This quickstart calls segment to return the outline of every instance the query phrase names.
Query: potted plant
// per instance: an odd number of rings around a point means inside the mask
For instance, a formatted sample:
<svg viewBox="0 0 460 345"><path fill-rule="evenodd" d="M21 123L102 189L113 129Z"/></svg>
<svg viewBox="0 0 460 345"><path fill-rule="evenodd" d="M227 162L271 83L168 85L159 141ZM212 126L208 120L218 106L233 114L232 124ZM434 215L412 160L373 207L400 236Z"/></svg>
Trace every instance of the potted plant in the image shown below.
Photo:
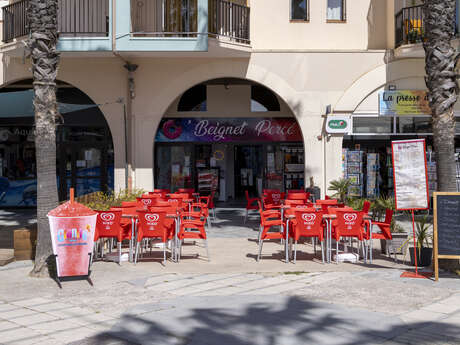
<svg viewBox="0 0 460 345"><path fill-rule="evenodd" d="M419 30L414 28L410 30L407 35L408 42L412 44L417 43L417 39L419 38Z"/></svg>
<svg viewBox="0 0 460 345"><path fill-rule="evenodd" d="M342 203L347 203L348 191L351 181L348 179L342 178L340 179L331 181L328 189L331 191L335 192L332 196L332 197L337 199Z"/></svg>
<svg viewBox="0 0 460 345"><path fill-rule="evenodd" d="M417 266L430 266L432 258L432 233L431 231L432 223L430 218L427 214L422 216L417 216L415 219L416 230L415 233L415 237L417 249ZM413 266L415 265L414 250L413 246L409 249L411 264ZM409 244L413 242L414 238L412 236L407 240Z"/></svg>

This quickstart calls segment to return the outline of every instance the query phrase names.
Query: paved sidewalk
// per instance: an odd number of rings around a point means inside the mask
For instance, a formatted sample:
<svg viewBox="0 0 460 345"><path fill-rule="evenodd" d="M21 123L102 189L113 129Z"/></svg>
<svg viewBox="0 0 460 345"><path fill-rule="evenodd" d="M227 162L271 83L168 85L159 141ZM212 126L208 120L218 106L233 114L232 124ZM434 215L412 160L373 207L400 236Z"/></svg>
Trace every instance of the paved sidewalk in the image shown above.
<svg viewBox="0 0 460 345"><path fill-rule="evenodd" d="M138 264L96 261L93 265L91 275L95 287L82 280L65 281L61 290L52 279L34 279L28 277L32 262L15 262L0 268L0 345L41 344L119 345L123 344L240 345L342 344L349 345L374 344L460 344L460 278L444 274L439 282L426 279L402 279L399 274L410 267L377 254L372 265L362 263L322 264L319 252L316 256L310 243L299 244L297 263L284 264L284 247L276 242L264 243L262 261L255 261L258 246L255 240L257 225L255 216L244 227L241 213L231 209L227 215L221 214L213 224L209 241L211 261L206 257L206 251L201 243L190 243L184 246L182 260L179 264L168 261L164 267L161 263L162 253L159 249L146 253Z"/></svg>
<svg viewBox="0 0 460 345"><path fill-rule="evenodd" d="M222 273L216 274L151 272L152 263L120 266L109 263L99 263L93 272L94 288L85 281L66 281L61 291L52 280L24 278L30 267L22 267L0 271L0 281L4 282L10 276L9 293L0 293L0 344L135 344L234 345L259 344L263 345L318 344L460 344L460 280L453 277L445 277L438 283L428 280L415 280L401 279L399 269L382 270L368 269L357 271L302 273Z"/></svg>

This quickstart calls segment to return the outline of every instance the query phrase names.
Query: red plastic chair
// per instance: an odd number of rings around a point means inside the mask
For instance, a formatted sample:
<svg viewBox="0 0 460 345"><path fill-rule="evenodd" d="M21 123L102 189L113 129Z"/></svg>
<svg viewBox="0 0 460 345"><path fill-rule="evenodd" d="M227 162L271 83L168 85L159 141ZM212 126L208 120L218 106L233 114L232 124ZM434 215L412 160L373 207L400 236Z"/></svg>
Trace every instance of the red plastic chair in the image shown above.
<svg viewBox="0 0 460 345"><path fill-rule="evenodd" d="M372 264L372 258L373 242L372 240L376 239L380 239L391 240L392 238L391 228L391 224L393 216L393 210L387 208L386 211L385 218L383 222L376 221L372 221L372 229L368 221L366 221L366 228L365 239L369 241L369 253L370 261ZM374 225L376 225L380 231L375 233L373 230Z"/></svg>
<svg viewBox="0 0 460 345"><path fill-rule="evenodd" d="M137 263L140 249L140 243L145 238L159 238L163 244L163 264L166 264L166 249L168 240L173 239L174 229L174 219L170 219L166 217L167 213L167 208L162 208L152 207L148 210L141 210L137 211L139 223L138 225L137 242L135 258L135 263Z"/></svg>
<svg viewBox="0 0 460 345"><path fill-rule="evenodd" d="M263 189L263 194L270 193L278 193L281 191L278 189Z"/></svg>
<svg viewBox="0 0 460 345"><path fill-rule="evenodd" d="M208 209L208 210L212 210L213 214L213 218L216 219L215 212L215 208L214 199L215 191L212 191L210 195L208 196L200 196L199 198L199 202L201 203L205 203Z"/></svg>
<svg viewBox="0 0 460 345"><path fill-rule="evenodd" d="M180 215L180 224L178 236L179 244L179 262L182 254L182 244L185 239L200 239L204 241L207 253L208 262L210 260L209 251L206 231L205 226L206 219L201 212L182 212Z"/></svg>
<svg viewBox="0 0 460 345"><path fill-rule="evenodd" d="M207 224L208 222L208 227L211 228L211 222L210 218L209 211L210 196L201 196L203 197L199 197L199 199L198 203L193 203L191 206L191 212L201 212L203 217L205 217Z"/></svg>
<svg viewBox="0 0 460 345"><path fill-rule="evenodd" d="M316 201L316 205L319 205L322 209L324 213L328 213L329 206L330 207L339 207L338 200L334 199L327 199L325 200L318 200Z"/></svg>
<svg viewBox="0 0 460 345"><path fill-rule="evenodd" d="M367 215L369 212L371 206L371 202L367 200L365 200L363 204L363 206L362 211Z"/></svg>
<svg viewBox="0 0 460 345"><path fill-rule="evenodd" d="M191 188L179 188L176 193L183 193L188 194L191 198L194 193L195 193L195 189Z"/></svg>
<svg viewBox="0 0 460 345"><path fill-rule="evenodd" d="M133 207L137 207L137 201L124 201L121 203L121 207L124 208Z"/></svg>
<svg viewBox="0 0 460 345"><path fill-rule="evenodd" d="M282 240L286 238L285 234L285 224L281 218L281 213L277 210L270 210L264 211L259 201L260 210L259 208L260 216L260 220L259 243L259 252L257 257L257 261L259 261L262 253L263 241L268 240L278 239ZM280 227L275 231L268 231L274 227ZM286 254L286 263L287 261L287 251Z"/></svg>
<svg viewBox="0 0 460 345"><path fill-rule="evenodd" d="M285 197L285 193L282 193L278 191L279 192L268 192L263 195L263 205L265 209L269 209L280 208L282 205L283 201Z"/></svg>
<svg viewBox="0 0 460 345"><path fill-rule="evenodd" d="M246 223L248 217L249 211L250 210L258 210L259 208L257 202L260 201L260 198L254 197L255 198L250 198L248 190L245 190L245 194L247 202L246 209L246 211L244 219L244 223Z"/></svg>
<svg viewBox="0 0 460 345"><path fill-rule="evenodd" d="M132 251L132 228L130 222L122 223L122 211L119 209L116 210L112 209L108 211L97 211L97 216L95 233L94 242L104 238L117 239L119 262L118 262L121 266L121 246L123 240L129 240L130 250L130 254ZM101 256L104 256L103 250L103 246L101 246Z"/></svg>
<svg viewBox="0 0 460 345"><path fill-rule="evenodd" d="M300 192L302 193L297 193L289 192L287 195L286 199L289 200L308 200L310 195L310 193Z"/></svg>
<svg viewBox="0 0 460 345"><path fill-rule="evenodd" d="M302 237L312 238L317 239L321 243L322 261L324 264L324 235L325 223L323 220L323 214L324 214L322 210L317 211L315 208L306 208L302 209L295 209L295 218L288 223L293 225L289 227L289 235L290 239L294 240L294 263L296 263L297 241ZM316 254L316 240L314 246L315 256Z"/></svg>
<svg viewBox="0 0 460 345"><path fill-rule="evenodd" d="M153 206L155 198L156 199L158 198L151 197L147 197L143 196L141 197L137 197L137 205L139 209L149 210L147 209L152 206Z"/></svg>
<svg viewBox="0 0 460 345"><path fill-rule="evenodd" d="M292 189L287 191L288 194L297 193L304 193L306 192L302 189Z"/></svg>
<svg viewBox="0 0 460 345"><path fill-rule="evenodd" d="M338 264L338 242L343 238L356 238L358 241L358 256L359 254L359 244L364 242L365 236L365 223L363 219L365 214L361 211L355 211L338 209L333 211L337 217L332 223L332 237L336 242L336 261ZM365 248L363 243L363 256L366 260Z"/></svg>
<svg viewBox="0 0 460 345"><path fill-rule="evenodd" d="M148 197L165 198L167 193L166 192L158 193L152 192L150 192L146 195L144 196Z"/></svg>
<svg viewBox="0 0 460 345"><path fill-rule="evenodd" d="M284 201L284 205L289 206L295 206L306 205L306 201L304 200L291 200L287 199Z"/></svg>
<svg viewBox="0 0 460 345"><path fill-rule="evenodd" d="M154 188L153 193L160 193L169 194L170 192L170 190L168 189L155 189Z"/></svg>

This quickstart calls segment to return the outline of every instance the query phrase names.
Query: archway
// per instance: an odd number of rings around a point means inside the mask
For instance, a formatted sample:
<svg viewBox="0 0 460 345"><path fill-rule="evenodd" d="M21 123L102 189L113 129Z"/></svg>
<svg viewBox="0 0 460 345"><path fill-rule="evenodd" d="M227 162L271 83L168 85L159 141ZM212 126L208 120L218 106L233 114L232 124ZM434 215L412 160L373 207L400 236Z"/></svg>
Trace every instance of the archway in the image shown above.
<svg viewBox="0 0 460 345"><path fill-rule="evenodd" d="M62 200L67 198L70 187L74 187L77 196L97 191L106 191L113 188L114 180L114 156L112 136L106 120L99 108L85 93L69 84L62 82L58 82L57 98L61 117L57 125L57 167L59 198ZM35 206L36 200L36 168L35 160L33 95L32 80L23 80L8 85L0 89L0 102L2 106L0 110L0 206Z"/></svg>
<svg viewBox="0 0 460 345"><path fill-rule="evenodd" d="M197 84L178 96L165 113L156 131L154 150L155 187L176 190L180 188L192 188L203 194L215 191L220 201L243 199L246 189L251 194L260 195L263 189L278 189L283 191L293 189L303 189L305 185L304 177L305 161L303 139L300 127L289 106L279 97L265 86L246 79L228 78L219 78Z"/></svg>

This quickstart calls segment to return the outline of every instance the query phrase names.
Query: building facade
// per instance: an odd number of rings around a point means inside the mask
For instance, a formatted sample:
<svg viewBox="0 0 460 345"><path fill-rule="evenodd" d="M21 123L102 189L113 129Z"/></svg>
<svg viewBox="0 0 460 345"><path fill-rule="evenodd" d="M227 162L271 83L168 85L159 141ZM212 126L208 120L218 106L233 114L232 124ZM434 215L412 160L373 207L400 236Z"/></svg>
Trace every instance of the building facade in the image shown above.
<svg viewBox="0 0 460 345"><path fill-rule="evenodd" d="M256 194L263 188L299 189L314 183L325 194L330 181L347 174L349 162L343 150L363 152L359 162L365 165L366 153L378 153L382 162L391 139L423 136L430 140L427 116L423 111L382 114L380 98L384 97L383 91L424 91L423 18L416 1L384 0L130 0L61 0L58 20L61 57L58 101L65 120L59 125L63 140L58 145L58 170L61 198L65 198L68 187L73 186L81 194L96 190L136 187L148 190L169 185L174 188L188 186L204 190L209 188L209 175L221 201L237 199L244 189ZM24 10L27 0L3 1L0 54L1 109L0 117L0 159L1 163L0 204L26 204L24 195L34 178L33 147L30 135L16 135L31 129L30 60L24 57L24 40L27 35ZM327 130L330 120L338 120L335 130ZM391 193L380 180L381 192ZM354 173L366 175L365 168ZM382 173L381 180L392 177Z"/></svg>

